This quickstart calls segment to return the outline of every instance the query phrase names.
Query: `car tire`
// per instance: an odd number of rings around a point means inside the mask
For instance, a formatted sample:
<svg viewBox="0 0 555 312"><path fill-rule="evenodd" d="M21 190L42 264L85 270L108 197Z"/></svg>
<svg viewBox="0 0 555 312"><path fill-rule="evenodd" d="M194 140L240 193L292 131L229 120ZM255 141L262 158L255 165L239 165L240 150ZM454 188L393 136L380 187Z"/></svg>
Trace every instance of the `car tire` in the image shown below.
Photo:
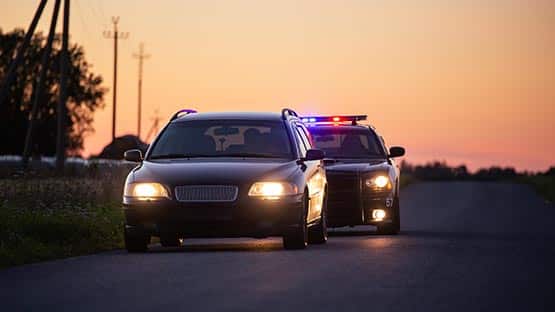
<svg viewBox="0 0 555 312"><path fill-rule="evenodd" d="M302 210L298 226L289 227L283 237L283 245L285 249L293 250L298 249L305 249L308 244L308 236L307 217L308 193L305 191Z"/></svg>
<svg viewBox="0 0 555 312"><path fill-rule="evenodd" d="M321 216L320 221L316 224L309 228L308 237L308 242L311 244L325 244L328 238L327 225L327 194L325 194L323 206L321 212Z"/></svg>
<svg viewBox="0 0 555 312"><path fill-rule="evenodd" d="M399 233L400 229L400 206L399 197L395 197L392 209L393 215L392 222L388 224L379 225L377 226L377 230L378 234L389 235L395 235Z"/></svg>
<svg viewBox="0 0 555 312"><path fill-rule="evenodd" d="M179 238L177 234L169 233L162 233L160 236L160 244L164 247L180 247L181 243Z"/></svg>
<svg viewBox="0 0 555 312"><path fill-rule="evenodd" d="M146 252L148 249L148 245L150 242L150 235L147 234L137 229L124 229L124 242L126 250L131 253L142 252Z"/></svg>

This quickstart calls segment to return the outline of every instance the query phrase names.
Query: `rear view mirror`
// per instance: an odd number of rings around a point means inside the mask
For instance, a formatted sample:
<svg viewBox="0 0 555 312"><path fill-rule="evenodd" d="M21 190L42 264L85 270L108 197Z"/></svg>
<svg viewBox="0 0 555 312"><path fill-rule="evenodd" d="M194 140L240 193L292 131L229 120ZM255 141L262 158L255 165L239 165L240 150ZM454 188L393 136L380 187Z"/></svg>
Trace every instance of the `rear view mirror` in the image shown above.
<svg viewBox="0 0 555 312"><path fill-rule="evenodd" d="M142 156L142 152L140 150L136 149L132 149L127 151L124 153L124 158L126 161L137 162L141 162L143 158Z"/></svg>
<svg viewBox="0 0 555 312"><path fill-rule="evenodd" d="M325 155L325 154L322 150L316 149L311 149L307 151L306 155L305 160L309 161L314 160L320 160L324 159Z"/></svg>
<svg viewBox="0 0 555 312"><path fill-rule="evenodd" d="M388 156L393 158L396 157L400 157L405 155L405 149L402 147L398 146L394 146L389 149L389 154Z"/></svg>
<svg viewBox="0 0 555 312"><path fill-rule="evenodd" d="M219 127L221 128L216 128L214 131L214 135L219 136L223 136L234 135L239 133L239 128L233 127Z"/></svg>

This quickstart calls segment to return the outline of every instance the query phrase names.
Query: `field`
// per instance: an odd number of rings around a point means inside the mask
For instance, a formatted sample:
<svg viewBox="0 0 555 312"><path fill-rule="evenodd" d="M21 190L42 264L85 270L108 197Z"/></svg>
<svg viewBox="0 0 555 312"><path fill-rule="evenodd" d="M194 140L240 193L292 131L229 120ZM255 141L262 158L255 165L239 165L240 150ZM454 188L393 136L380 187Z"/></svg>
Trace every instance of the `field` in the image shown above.
<svg viewBox="0 0 555 312"><path fill-rule="evenodd" d="M78 174L70 173L63 176L57 176L43 172L25 175L13 175L0 179L0 267L10 266L58 258L74 256L123 247L123 216L120 205L124 180L129 167L121 166L119 167L100 170L92 168Z"/></svg>

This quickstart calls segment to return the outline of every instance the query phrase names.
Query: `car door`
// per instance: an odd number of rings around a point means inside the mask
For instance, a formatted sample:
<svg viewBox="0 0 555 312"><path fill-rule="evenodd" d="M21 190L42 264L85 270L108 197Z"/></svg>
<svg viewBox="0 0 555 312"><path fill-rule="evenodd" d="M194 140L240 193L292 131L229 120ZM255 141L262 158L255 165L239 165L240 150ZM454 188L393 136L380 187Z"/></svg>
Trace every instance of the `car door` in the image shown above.
<svg viewBox="0 0 555 312"><path fill-rule="evenodd" d="M322 166L322 160L313 160L311 161L305 161L304 163L306 167L305 173L309 196L308 210L307 219L309 222L317 220L320 216L324 201L326 180L325 176L325 172ZM313 148L312 142L306 128L301 124L295 124L293 128L295 129L295 136L296 136L300 146L302 157L306 157L306 151Z"/></svg>

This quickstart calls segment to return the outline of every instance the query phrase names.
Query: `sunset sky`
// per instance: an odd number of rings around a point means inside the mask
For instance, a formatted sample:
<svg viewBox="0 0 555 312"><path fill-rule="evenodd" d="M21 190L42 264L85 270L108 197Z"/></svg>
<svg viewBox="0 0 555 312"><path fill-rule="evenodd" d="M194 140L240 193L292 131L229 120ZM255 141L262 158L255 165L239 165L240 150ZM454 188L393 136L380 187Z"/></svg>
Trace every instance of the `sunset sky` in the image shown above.
<svg viewBox="0 0 555 312"><path fill-rule="evenodd" d="M278 111L283 107L292 107L302 114L366 114L391 145L404 145L407 149L407 161L421 163L432 160L445 160L451 164L466 163L471 168L494 165L513 166L519 169L544 170L555 163L555 0L429 0L381 1L377 0L305 1L290 0L270 1L212 1L144 1L72 0L71 42L83 45L94 72L103 75L105 86L111 89L113 58L112 41L104 38L101 32L112 29L110 16L120 16L120 30L130 32L129 39L120 41L117 135L136 133L137 85L138 63L132 56L142 41L152 57L145 62L143 93L143 135L150 129L153 112L158 109L164 123L178 108L195 108L201 111ZM4 32L27 27L39 2L27 0L15 1L1 0L0 5L0 26ZM112 92L105 97L106 108L95 115L95 133L86 138L84 155L98 153L111 138ZM54 1L49 1L38 29L46 32Z"/></svg>

